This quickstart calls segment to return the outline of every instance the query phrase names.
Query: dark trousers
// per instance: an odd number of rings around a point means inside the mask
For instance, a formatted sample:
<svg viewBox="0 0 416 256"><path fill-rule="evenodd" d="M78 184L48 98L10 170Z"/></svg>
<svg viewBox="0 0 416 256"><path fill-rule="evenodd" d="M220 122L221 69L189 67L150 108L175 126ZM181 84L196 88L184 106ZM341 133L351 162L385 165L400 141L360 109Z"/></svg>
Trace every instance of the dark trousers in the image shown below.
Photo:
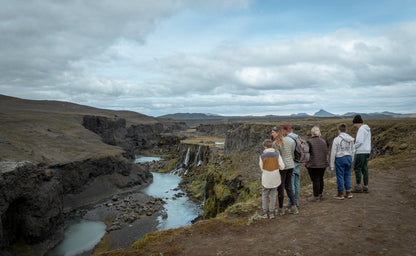
<svg viewBox="0 0 416 256"><path fill-rule="evenodd" d="M313 186L313 195L316 197L323 193L324 183L324 178L325 169L327 168L308 168L308 172L310 176Z"/></svg>
<svg viewBox="0 0 416 256"><path fill-rule="evenodd" d="M281 180L281 184L278 188L278 198L279 208L281 208L283 207L284 195L284 190L286 190L286 192L291 202L295 202L295 201L292 188L292 177L293 169L286 169L284 170L280 170Z"/></svg>
<svg viewBox="0 0 416 256"><path fill-rule="evenodd" d="M369 180L369 175L368 166L369 154L356 154L355 157L354 169L355 173L356 180L356 184L359 185L361 184L361 173L363 176L363 180L364 186L368 186Z"/></svg>

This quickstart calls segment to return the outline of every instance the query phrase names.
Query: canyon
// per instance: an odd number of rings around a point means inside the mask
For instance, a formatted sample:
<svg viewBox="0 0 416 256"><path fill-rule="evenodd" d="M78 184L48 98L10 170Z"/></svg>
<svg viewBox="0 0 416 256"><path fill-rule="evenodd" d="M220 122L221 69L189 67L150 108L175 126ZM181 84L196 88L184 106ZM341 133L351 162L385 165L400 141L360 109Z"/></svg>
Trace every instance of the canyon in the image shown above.
<svg viewBox="0 0 416 256"><path fill-rule="evenodd" d="M355 136L351 120L340 118L268 118L221 120L204 120L203 124L193 120L172 120L146 116L135 112L98 109L66 102L24 100L0 95L0 186L1 190L0 207L0 250L6 255L43 255L62 239L65 219L78 209L104 200L111 201L113 197L148 186L153 180L152 172L168 172L174 170L182 177L180 188L187 192L190 198L203 202L203 213L199 219L214 219L231 207L259 199L261 188L259 183L258 156L262 152L261 142L270 136L270 128L289 121L297 133L306 138L310 137L310 127L320 124L323 139L330 145L337 132L336 127L341 122L346 122ZM412 118L368 120L374 134L371 158L375 164L382 158L416 154L415 141L416 120ZM136 155L160 156L164 160L146 164L134 164L133 160ZM308 182L307 175L303 175L302 185L307 186ZM161 209L157 204L156 211ZM302 173L307 173L304 167Z"/></svg>

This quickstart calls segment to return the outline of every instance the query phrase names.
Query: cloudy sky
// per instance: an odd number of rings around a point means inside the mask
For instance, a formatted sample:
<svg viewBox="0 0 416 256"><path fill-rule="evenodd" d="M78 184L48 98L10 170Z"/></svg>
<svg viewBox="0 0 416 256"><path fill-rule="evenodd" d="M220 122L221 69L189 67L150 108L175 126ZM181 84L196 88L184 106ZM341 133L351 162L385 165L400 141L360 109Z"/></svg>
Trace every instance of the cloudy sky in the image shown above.
<svg viewBox="0 0 416 256"><path fill-rule="evenodd" d="M182 112L211 113L225 115L282 115L305 112L312 114L322 108L332 113L389 111L416 114L416 0L352 0L302 1L198 0L74 0L70 1L38 0L17 1L13 0L0 0L0 94L28 99L67 101L101 108L130 110L153 116Z"/></svg>

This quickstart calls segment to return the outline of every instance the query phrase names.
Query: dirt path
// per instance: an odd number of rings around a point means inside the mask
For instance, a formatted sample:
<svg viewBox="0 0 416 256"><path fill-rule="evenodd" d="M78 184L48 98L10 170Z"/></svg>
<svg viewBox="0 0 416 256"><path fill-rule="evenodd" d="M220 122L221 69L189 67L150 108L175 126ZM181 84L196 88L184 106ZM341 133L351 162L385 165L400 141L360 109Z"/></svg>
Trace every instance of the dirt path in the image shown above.
<svg viewBox="0 0 416 256"><path fill-rule="evenodd" d="M166 242L159 248L151 248L151 252L164 252L164 255L294 255L298 256L313 255L416 255L416 171L414 167L415 159L411 160L405 169L386 171L378 171L370 170L370 193L354 194L353 199L338 200L334 199L336 188L327 189L325 200L318 202L307 202L305 198L301 199L300 215L287 214L271 220L266 219L258 220L248 226L233 227L227 224L216 226L214 231L210 230L205 232L200 228L198 233L193 228L189 233L183 232L172 240ZM131 251L127 255L137 255ZM173 250L171 246L176 246L177 251Z"/></svg>

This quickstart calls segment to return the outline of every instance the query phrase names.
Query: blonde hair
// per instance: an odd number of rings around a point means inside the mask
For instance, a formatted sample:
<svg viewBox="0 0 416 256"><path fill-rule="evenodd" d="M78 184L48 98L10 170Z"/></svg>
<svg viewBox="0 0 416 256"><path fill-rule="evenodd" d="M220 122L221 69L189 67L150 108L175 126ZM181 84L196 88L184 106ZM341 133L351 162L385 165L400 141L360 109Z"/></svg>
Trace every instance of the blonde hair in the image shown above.
<svg viewBox="0 0 416 256"><path fill-rule="evenodd" d="M276 146L280 146L280 145L284 146L284 144L283 131L281 127L280 127L277 126L272 129L277 132L277 136L275 140Z"/></svg>
<svg viewBox="0 0 416 256"><path fill-rule="evenodd" d="M313 126L315 127L312 127L311 131L311 135L314 136L321 136L320 128L317 126Z"/></svg>

